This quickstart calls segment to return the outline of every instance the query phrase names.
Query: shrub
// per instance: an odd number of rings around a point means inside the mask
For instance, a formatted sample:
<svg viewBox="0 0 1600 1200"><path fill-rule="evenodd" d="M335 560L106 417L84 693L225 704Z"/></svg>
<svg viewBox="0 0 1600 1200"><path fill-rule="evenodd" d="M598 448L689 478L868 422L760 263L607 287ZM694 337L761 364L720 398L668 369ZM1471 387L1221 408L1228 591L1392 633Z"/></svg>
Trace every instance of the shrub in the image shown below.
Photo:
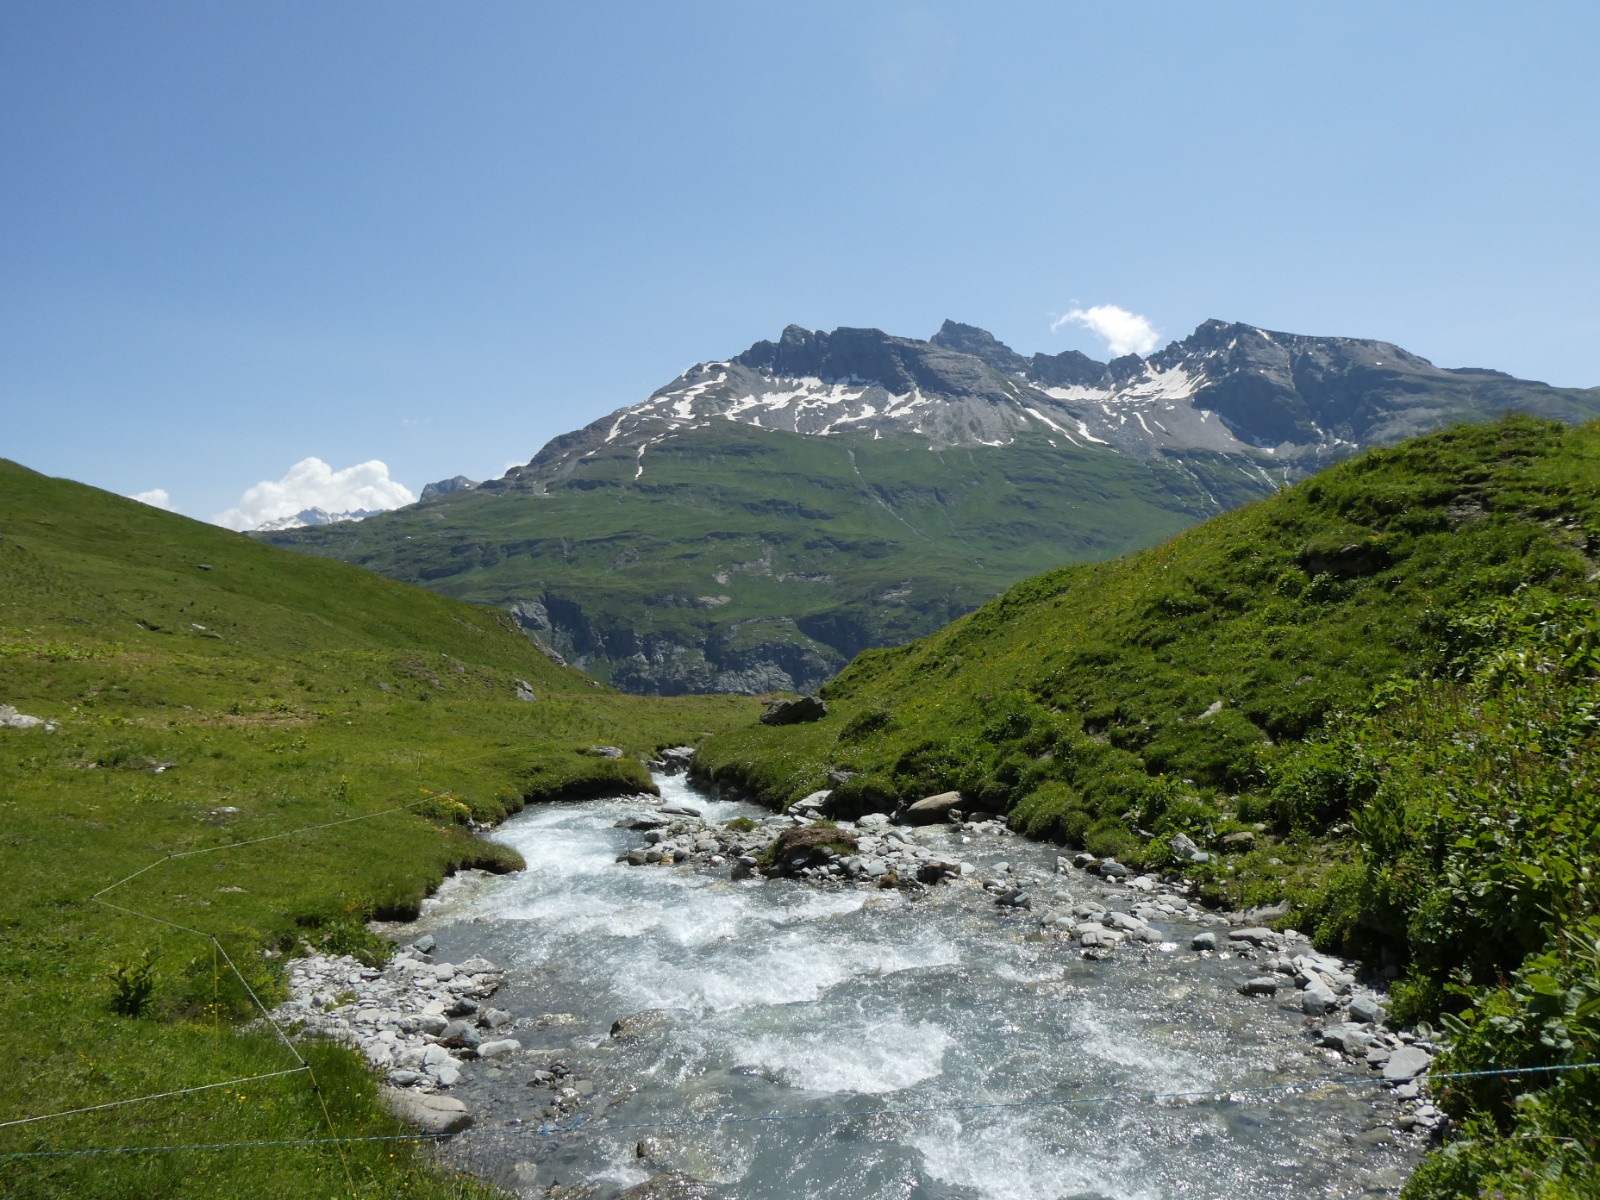
<svg viewBox="0 0 1600 1200"><path fill-rule="evenodd" d="M113 967L107 976L114 988L109 1008L116 1014L132 1018L142 1018L148 1011L158 979L151 950L147 948L139 959Z"/></svg>

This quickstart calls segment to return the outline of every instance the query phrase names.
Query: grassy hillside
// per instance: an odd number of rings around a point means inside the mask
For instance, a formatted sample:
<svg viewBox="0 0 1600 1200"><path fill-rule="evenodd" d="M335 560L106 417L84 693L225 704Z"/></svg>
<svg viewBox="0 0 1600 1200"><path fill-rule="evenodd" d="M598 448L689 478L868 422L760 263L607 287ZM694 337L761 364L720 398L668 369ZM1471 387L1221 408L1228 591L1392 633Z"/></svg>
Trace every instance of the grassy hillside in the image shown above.
<svg viewBox="0 0 1600 1200"><path fill-rule="evenodd" d="M1189 463L1051 446L1045 438L931 452L922 437L843 434L821 438L717 421L637 455L630 445L604 446L542 492L511 486L457 494L357 523L264 536L272 543L356 563L460 598L522 609L533 631L581 666L630 690L670 693L736 687L759 691L774 685L761 666L774 663L801 687L817 685L865 647L902 642L970 610L1013 581L1064 562L1104 559L1157 541L1213 513L1265 494L1271 484L1213 456L1191 454Z"/></svg>
<svg viewBox="0 0 1600 1200"><path fill-rule="evenodd" d="M132 879L108 900L216 936L268 1004L280 990L281 954L305 943L372 954L365 918L406 912L449 871L463 864L508 868L506 852L470 837L465 819L494 820L531 799L570 790L616 791L648 782L637 757L750 719L753 703L728 697L648 700L622 695L545 659L504 613L471 607L343 564L289 554L224 531L0 461L0 701L56 726L0 730L0 871L6 886L0 971L0 1054L9 1065L1 1121L295 1066L281 1042L237 1027L254 1007L204 938L88 902L93 893L170 853L217 847L309 825L400 811L246 847L176 859ZM0 1158L0 1191L10 1197L459 1195L471 1187L429 1175L407 1143L337 1148L327 1146L116 1157ZM343 1050L311 1053L328 1113L300 1075L0 1130L0 1152L171 1143L231 1142L392 1132L365 1071ZM136 977L148 963L155 984L141 1017L113 1014L113 972ZM631 757L613 761L586 752L594 742L620 745ZM531 685L533 703L516 699L516 680Z"/></svg>
<svg viewBox="0 0 1600 1200"><path fill-rule="evenodd" d="M781 803L821 786L832 767L859 772L834 792L841 810L887 808L941 789L959 788L969 808L1008 812L1014 826L1143 866L1187 871L1214 900L1240 905L1290 899L1290 922L1347 951L1395 955L1409 965L1394 998L1399 1019L1450 1020L1460 1069L1600 1058L1600 900L1590 875L1600 850L1600 620L1600 424L1576 429L1514 417L1369 453L1274 497L1111 563L1059 570L1028 581L936 634L902 648L864 653L826 689L831 715L814 725L745 728L709 740L697 764ZM1420 1171L1411 1195L1594 1195L1600 1083L1591 1071L1550 1086L1524 1080L1452 1093L1450 1103L1471 1137ZM1209 863L1187 865L1171 844L1180 832L1211 854Z"/></svg>

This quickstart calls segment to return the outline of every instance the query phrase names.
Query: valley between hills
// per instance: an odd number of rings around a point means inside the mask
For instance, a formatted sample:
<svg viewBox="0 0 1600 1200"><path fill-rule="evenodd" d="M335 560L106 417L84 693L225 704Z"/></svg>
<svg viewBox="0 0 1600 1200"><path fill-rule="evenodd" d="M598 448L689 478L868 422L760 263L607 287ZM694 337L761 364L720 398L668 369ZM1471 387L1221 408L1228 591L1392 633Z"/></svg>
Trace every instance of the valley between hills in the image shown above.
<svg viewBox="0 0 1600 1200"><path fill-rule="evenodd" d="M525 465L479 485L459 478L427 489L422 503L363 520L261 534L272 544L349 561L454 597L501 607L561 658L626 691L648 694L814 690L863 650L928 634L1022 579L1067 563L1108 560L1255 500L1353 453L1453 424L1519 412L1572 422L1600 416L1600 389L1562 389L1484 369L1446 370L1385 341L1296 335L1214 320L1155 354L1098 362L1078 353L1020 355L979 328L948 321L926 342L869 329L788 330L728 359L697 364L644 400L551 441Z"/></svg>
<svg viewBox="0 0 1600 1200"><path fill-rule="evenodd" d="M444 1059L473 1068L478 1032L412 1029L434 1071L371 1068L375 1051L262 1023L262 1007L297 1003L357 1021L356 993L295 991L325 963L344 963L358 987L427 964L431 988L458 971L393 943L451 875L467 888L560 875L563 829L552 825L515 847L527 805L636 797L658 857L585 866L581 877L676 879L663 911L746 886L825 906L880 890L909 907L968 896L960 921L1006 929L1060 974L1132 966L1135 925L1111 918L1135 880L1187 921L1254 912L1264 984L1226 1000L1306 1038L1364 1016L1385 1063L1437 1053L1405 1197L1590 1196L1599 1191L1600 905L1591 872L1600 850L1600 432L1594 394L1435 368L1378 343L1322 344L1219 324L1140 363L1019 362L966 326L921 344L864 331L785 334L550 446L520 472L358 524L269 537L316 553L298 553L0 463L0 643L6 880L3 1030L12 1081L0 1120L0 1184L10 1196L495 1195L499 1186L409 1137L379 1090L386 1084L449 1098ZM963 838L1025 837L1057 847L1083 916L1068 924L986 858L975 882L947 869ZM640 1182L528 1183L539 1195L739 1195L738 1185L662 1170L639 1141ZM509 1069L566 1027L538 990L577 985L558 972L526 979ZM649 764L688 760L691 777L740 816L662 814ZM947 850L885 832L933 797L963 813ZM797 723L765 724L755 693L817 682L822 703ZM592 1048L625 1065L657 1027L644 1003ZM870 961L878 976L948 966L935 945L903 962L898 941ZM200 1157L84 1151L181 1143L224 1148ZM983 1195L981 1178L945 1163L947 1195ZM460 971L466 987L498 987L482 964ZM447 596L330 557L415 576ZM575 564L565 583L539 575L555 560ZM760 922L795 940L792 914ZM906 1027L928 1044L935 1012ZM945 398L959 367L978 382ZM788 601L833 586L810 611ZM657 624L617 639L646 610Z"/></svg>

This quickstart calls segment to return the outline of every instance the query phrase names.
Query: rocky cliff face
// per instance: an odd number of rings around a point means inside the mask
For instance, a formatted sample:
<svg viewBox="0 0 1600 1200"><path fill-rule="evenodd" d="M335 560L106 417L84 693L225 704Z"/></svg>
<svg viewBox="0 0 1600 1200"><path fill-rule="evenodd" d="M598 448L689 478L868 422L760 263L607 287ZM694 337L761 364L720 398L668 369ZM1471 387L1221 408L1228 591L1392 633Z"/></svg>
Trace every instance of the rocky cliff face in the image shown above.
<svg viewBox="0 0 1600 1200"><path fill-rule="evenodd" d="M1104 364L1077 352L1023 357L977 327L948 322L927 342L870 329L806 330L791 324L776 342L763 340L732 359L699 364L643 401L551 442L529 464L486 486L539 487L564 477L601 448L618 444L634 447L642 476L648 451L717 419L822 438L852 432L877 438L903 434L925 439L929 448L1006 445L1025 435L1142 458L1198 452L1232 457L1240 468L1281 483L1367 445L1389 443L1454 421L1487 419L1511 408L1572 421L1600 409L1600 390L1559 389L1485 370L1447 370L1380 340L1296 336L1213 319L1145 360L1133 354Z"/></svg>
<svg viewBox="0 0 1600 1200"><path fill-rule="evenodd" d="M862 328L817 332L793 326L731 358L698 364L642 401L553 440L527 463L475 488L463 478L429 486L422 504L352 524L272 535L273 541L358 562L459 596L511 608L534 639L619 687L645 692L809 690L858 652L930 631L1019 579L1054 565L1117 555L1264 494L1361 448L1516 409L1571 421L1600 414L1600 390L1558 389L1485 370L1447 370L1383 341L1299 336L1213 320L1153 355L1100 362L1079 353L1021 355L976 326L947 322L926 342Z"/></svg>

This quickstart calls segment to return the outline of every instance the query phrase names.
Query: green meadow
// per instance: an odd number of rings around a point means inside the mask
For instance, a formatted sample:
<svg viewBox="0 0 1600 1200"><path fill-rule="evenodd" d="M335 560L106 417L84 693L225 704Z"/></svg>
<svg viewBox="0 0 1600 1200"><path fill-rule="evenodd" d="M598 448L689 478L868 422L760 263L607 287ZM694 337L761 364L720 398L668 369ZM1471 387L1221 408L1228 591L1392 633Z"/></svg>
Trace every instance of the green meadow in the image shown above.
<svg viewBox="0 0 1600 1200"><path fill-rule="evenodd" d="M93 1148L390 1136L401 1131L376 1101L375 1082L354 1054L329 1046L304 1046L312 1070L46 1121L5 1125L28 1117L295 1068L298 1060L272 1032L250 1027L257 995L269 1007L281 994L284 958L308 946L378 958L384 951L364 927L370 917L407 915L453 869L515 867L514 855L471 836L471 823L494 822L534 799L644 789L649 754L750 721L758 706L739 697L646 699L623 695L546 659L506 617L334 562L298 555L0 460L0 701L55 726L0 730L0 1051L8 1065L0 1115L0 1191L9 1197L456 1196L478 1194L475 1183L438 1174L415 1143L399 1141L112 1155L55 1154ZM620 746L624 759L596 756L595 744Z"/></svg>

